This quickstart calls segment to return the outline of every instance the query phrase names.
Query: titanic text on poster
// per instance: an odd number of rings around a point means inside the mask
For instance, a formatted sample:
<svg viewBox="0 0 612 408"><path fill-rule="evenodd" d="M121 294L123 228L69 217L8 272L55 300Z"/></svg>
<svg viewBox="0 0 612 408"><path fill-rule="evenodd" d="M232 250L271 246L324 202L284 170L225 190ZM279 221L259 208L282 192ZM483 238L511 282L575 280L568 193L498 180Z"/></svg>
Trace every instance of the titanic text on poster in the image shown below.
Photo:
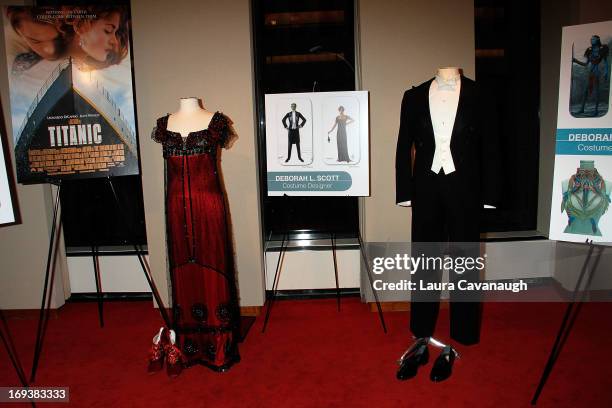
<svg viewBox="0 0 612 408"><path fill-rule="evenodd" d="M50 7L34 7L10 6L3 9L10 91L10 103L18 182L36 183L59 179L88 178L138 174L138 159L130 50L130 26L129 9L125 6L102 5L98 6Z"/></svg>

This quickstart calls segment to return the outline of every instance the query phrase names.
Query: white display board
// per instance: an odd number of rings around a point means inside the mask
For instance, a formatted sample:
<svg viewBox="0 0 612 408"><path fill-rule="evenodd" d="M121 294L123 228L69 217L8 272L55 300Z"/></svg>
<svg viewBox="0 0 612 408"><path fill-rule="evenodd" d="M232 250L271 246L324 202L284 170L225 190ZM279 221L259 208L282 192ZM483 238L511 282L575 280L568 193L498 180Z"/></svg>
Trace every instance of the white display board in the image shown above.
<svg viewBox="0 0 612 408"><path fill-rule="evenodd" d="M612 215L609 208L612 188L612 113L610 109L610 48L612 44L612 21L598 23L563 27L562 40L559 95L554 176L549 237L555 240L584 242L588 239L601 243L612 243Z"/></svg>
<svg viewBox="0 0 612 408"><path fill-rule="evenodd" d="M331 92L276 94L265 94L267 173L268 196L366 196L370 195L369 182L369 111L367 90L353 92Z"/></svg>
<svg viewBox="0 0 612 408"><path fill-rule="evenodd" d="M13 206L13 199L11 195L10 181L8 175L8 167L10 164L6 162L5 157L9 157L8 152L4 150L4 143L0 143L0 221L0 225L13 223L16 221L15 216L15 212ZM6 135L0 135L0 139L5 140ZM2 125L0 128L4 128Z"/></svg>

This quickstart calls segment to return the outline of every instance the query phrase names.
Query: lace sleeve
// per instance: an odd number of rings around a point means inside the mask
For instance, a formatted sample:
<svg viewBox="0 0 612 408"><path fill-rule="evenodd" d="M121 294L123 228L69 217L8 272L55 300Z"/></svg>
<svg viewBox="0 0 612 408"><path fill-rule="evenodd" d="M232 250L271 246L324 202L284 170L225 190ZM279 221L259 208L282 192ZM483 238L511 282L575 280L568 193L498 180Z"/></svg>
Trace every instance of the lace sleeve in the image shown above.
<svg viewBox="0 0 612 408"><path fill-rule="evenodd" d="M225 148L228 146L228 142L231 140L235 133L232 126L233 122L228 117L223 114L219 114L219 116L215 124L216 136L216 141L221 147Z"/></svg>
<svg viewBox="0 0 612 408"><path fill-rule="evenodd" d="M166 125L163 120L167 120L167 118L163 117L158 119L157 118L156 125L153 129L151 135L151 139L156 142L159 143L164 143L166 139L166 132L163 131L166 129Z"/></svg>
<svg viewBox="0 0 612 408"><path fill-rule="evenodd" d="M158 143L162 143L162 139L161 138L162 136L160 131L159 131L157 126L155 126L152 131L151 134L151 139L156 142Z"/></svg>

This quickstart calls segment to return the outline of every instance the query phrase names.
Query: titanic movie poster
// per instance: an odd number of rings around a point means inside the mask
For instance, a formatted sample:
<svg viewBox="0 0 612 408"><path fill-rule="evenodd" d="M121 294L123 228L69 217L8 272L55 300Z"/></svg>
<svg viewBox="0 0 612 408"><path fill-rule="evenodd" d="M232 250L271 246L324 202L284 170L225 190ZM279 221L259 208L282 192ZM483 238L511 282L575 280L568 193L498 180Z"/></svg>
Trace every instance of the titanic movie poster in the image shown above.
<svg viewBox="0 0 612 408"><path fill-rule="evenodd" d="M128 6L100 5L96 6L71 6L45 7L13 6L3 7L4 27L9 78L11 119L18 181L22 183L39 183L57 179L76 179L139 174L130 46L130 15Z"/></svg>
<svg viewBox="0 0 612 408"><path fill-rule="evenodd" d="M550 230L549 237L556 240L578 242L589 240L600 243L612 243L612 214L610 210L612 187L612 113L610 109L610 48L612 44L612 21L598 23L564 27L562 34L559 99L556 138L556 148Z"/></svg>

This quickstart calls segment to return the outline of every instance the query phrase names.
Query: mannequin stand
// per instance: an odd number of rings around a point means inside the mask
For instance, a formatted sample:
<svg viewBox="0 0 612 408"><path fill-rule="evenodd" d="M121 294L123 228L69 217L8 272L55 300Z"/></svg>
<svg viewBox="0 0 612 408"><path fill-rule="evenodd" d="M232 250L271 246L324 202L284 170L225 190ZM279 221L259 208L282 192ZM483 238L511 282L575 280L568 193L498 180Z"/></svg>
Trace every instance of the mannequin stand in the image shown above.
<svg viewBox="0 0 612 408"><path fill-rule="evenodd" d="M589 246L589 250L583 265L573 293L571 302L568 305L554 344L534 395L531 401L531 405L536 405L539 397L550 375L566 341L574 325L576 319L583 305L602 254L606 246L598 245L593 244L593 241L587 239L585 243ZM589 271L588 267L592 257L595 248L599 249ZM579 299L578 294L585 276L587 276L586 283Z"/></svg>
<svg viewBox="0 0 612 408"><path fill-rule="evenodd" d="M48 183L56 185L57 189L54 206L51 230L41 305L39 316L36 339L33 362L30 378L30 382L34 382L40 357L49 316L49 312L55 275L55 267L52 267L59 243L62 219L59 210L60 195L62 180L48 180ZM152 277L142 249L134 240L134 234L131 227L132 223L127 218L123 210L112 180L112 176L107 176L106 180L113 195L113 199L122 218L122 224L126 226L129 240L135 251L142 269L166 326L171 328L171 322ZM92 243L92 251L98 303L98 311L101 327L104 327L102 296L100 288L100 281L98 257L98 247Z"/></svg>

